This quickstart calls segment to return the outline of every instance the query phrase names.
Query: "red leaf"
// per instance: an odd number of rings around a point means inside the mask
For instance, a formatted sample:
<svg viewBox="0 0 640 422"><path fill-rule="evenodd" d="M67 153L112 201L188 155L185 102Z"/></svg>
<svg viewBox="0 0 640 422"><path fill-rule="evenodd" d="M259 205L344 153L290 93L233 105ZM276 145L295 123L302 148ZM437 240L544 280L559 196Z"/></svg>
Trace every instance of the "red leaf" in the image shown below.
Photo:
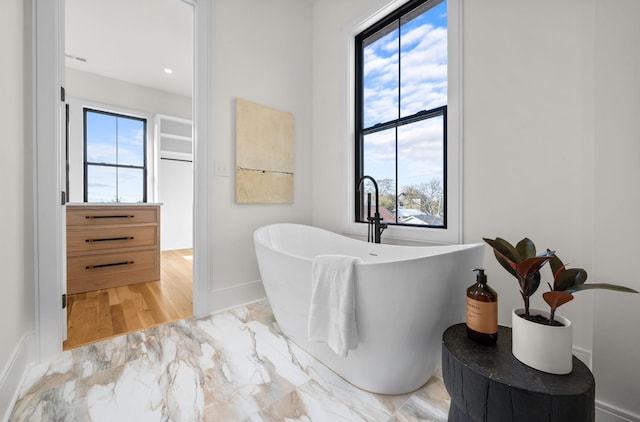
<svg viewBox="0 0 640 422"><path fill-rule="evenodd" d="M547 263L551 256L536 256L538 257L528 258L521 262L518 266L517 271L521 278L524 279L530 274L534 273Z"/></svg>
<svg viewBox="0 0 640 422"><path fill-rule="evenodd" d="M544 293L543 294L543 298L553 311L562 305L572 300L573 300L573 295L565 291L549 291Z"/></svg>

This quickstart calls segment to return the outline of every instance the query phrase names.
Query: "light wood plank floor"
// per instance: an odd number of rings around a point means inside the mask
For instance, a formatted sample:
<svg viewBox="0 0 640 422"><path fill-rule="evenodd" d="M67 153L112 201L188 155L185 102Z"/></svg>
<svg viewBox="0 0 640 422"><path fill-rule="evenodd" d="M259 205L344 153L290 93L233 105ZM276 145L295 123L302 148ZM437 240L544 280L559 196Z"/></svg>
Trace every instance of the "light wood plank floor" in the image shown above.
<svg viewBox="0 0 640 422"><path fill-rule="evenodd" d="M68 296L67 317L67 339L63 344L63 349L66 350L130 332L162 324L192 316L192 249L184 249L161 252L161 280L76 294Z"/></svg>

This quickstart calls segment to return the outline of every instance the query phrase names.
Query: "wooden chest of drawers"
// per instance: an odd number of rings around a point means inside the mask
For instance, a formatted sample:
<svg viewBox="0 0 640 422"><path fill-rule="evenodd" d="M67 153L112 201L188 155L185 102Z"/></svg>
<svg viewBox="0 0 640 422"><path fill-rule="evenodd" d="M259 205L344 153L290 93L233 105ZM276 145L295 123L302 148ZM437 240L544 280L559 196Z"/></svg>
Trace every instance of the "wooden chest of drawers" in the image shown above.
<svg viewBox="0 0 640 422"><path fill-rule="evenodd" d="M160 205L67 205L67 293L72 294L95 290L160 279Z"/></svg>

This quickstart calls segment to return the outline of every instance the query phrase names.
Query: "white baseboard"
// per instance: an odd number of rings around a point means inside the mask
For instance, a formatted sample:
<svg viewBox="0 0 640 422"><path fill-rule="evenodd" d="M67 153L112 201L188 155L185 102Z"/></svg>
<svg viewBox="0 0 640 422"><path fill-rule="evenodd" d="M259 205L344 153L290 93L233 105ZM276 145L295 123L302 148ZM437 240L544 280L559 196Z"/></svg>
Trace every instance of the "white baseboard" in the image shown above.
<svg viewBox="0 0 640 422"><path fill-rule="evenodd" d="M9 360L0 374L0 409L2 412L0 415L2 421L8 421L9 417L17 399L19 391L28 367L31 362L34 355L35 345L35 333L27 333L22 337L20 341L16 346Z"/></svg>
<svg viewBox="0 0 640 422"><path fill-rule="evenodd" d="M640 415L633 415L621 410L600 402L596 401L596 422L640 422Z"/></svg>
<svg viewBox="0 0 640 422"><path fill-rule="evenodd" d="M640 422L640 417L637 415L632 415L620 409L615 408L611 406L596 400L595 409L596 422ZM592 351L573 346L573 354L585 364L590 370L592 367ZM596 384L596 392L597 390L597 382Z"/></svg>
<svg viewBox="0 0 640 422"><path fill-rule="evenodd" d="M212 305L211 312L216 313L265 298L265 292L261 281L254 281L226 288L214 290L211 294L211 303Z"/></svg>

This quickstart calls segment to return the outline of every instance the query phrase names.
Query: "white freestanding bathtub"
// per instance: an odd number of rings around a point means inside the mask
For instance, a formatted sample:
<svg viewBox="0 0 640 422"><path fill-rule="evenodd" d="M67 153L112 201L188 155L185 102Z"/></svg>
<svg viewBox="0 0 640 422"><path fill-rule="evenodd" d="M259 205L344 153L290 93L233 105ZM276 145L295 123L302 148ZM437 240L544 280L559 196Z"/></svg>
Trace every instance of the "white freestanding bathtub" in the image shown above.
<svg viewBox="0 0 640 422"><path fill-rule="evenodd" d="M275 224L259 228L254 234L255 249L263 284L275 318L283 334L355 386L368 391L383 394L404 394L420 388L440 366L442 334L448 326L465 320L466 288L474 283L475 277L471 270L482 266L484 244L416 247L387 245L363 242L310 226L291 224ZM311 294L311 274L312 258L322 254L348 255L361 258L363 262L355 265L356 320L358 336L357 350L350 350L347 357L338 356L324 343L307 341L307 328Z"/></svg>

